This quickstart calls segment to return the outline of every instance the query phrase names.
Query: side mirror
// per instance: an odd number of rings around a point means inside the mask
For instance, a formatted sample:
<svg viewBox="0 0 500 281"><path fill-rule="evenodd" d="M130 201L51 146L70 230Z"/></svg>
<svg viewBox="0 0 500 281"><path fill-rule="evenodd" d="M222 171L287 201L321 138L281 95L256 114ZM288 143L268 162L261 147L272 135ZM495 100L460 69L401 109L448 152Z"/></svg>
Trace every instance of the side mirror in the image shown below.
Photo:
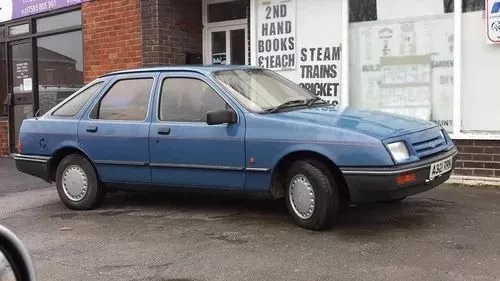
<svg viewBox="0 0 500 281"><path fill-rule="evenodd" d="M17 281L36 281L35 271L30 257L26 249L18 238L10 231L6 228L0 225L0 280Z"/></svg>
<svg viewBox="0 0 500 281"><path fill-rule="evenodd" d="M229 124L236 123L237 121L237 116L235 112L231 110L219 110L215 111L211 111L207 113L207 125Z"/></svg>

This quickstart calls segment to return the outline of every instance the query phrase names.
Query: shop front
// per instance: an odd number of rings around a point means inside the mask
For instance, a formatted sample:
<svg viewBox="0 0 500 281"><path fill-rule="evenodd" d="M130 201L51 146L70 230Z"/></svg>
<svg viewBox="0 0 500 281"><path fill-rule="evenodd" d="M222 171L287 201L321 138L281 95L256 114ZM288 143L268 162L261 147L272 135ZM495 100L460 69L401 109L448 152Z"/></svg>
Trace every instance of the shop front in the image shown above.
<svg viewBox="0 0 500 281"><path fill-rule="evenodd" d="M498 21L500 17L499 0L252 0L114 0L72 1L36 0L28 2L51 3L53 10L22 16L15 13L19 18L5 18L5 9L0 17L0 100L6 103L0 112L9 128L9 152L15 152L16 135L21 121L37 113L41 114L83 84L106 72L127 68L173 64L219 64L254 65L274 70L335 105L378 110L429 120L441 125L450 133L461 151L456 172L464 176L485 177L500 177L500 114L496 114L500 98L496 93L496 79L500 74L500 31ZM77 4L60 7L59 2ZM2 137L0 120L0 155ZM13 3L26 1L8 0Z"/></svg>
<svg viewBox="0 0 500 281"><path fill-rule="evenodd" d="M43 114L58 103L80 88L83 84L83 59L82 22L80 6L61 5L57 6L57 2L46 1L38 4L14 0L2 2L1 13L1 21L9 20L0 24L0 100L2 104L0 111L0 120L3 124L3 133L0 132L1 152L15 152L19 129L24 119ZM40 11L46 11L42 16L38 16Z"/></svg>

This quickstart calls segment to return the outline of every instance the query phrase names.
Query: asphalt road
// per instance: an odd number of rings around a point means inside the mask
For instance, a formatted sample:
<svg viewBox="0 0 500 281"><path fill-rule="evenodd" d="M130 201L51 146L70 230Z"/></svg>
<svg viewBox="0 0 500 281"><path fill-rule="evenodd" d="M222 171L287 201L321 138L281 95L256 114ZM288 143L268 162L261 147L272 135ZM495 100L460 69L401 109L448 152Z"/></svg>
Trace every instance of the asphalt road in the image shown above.
<svg viewBox="0 0 500 281"><path fill-rule="evenodd" d="M292 224L281 201L253 201L196 195L125 193L108 194L103 207L94 211L80 212L68 210L60 203L54 188L45 188L10 194L0 197L0 223L12 229L26 244L33 257L39 280L316 280L500 280L500 190L445 185L397 204L378 204L351 208L341 215L337 224L331 231L315 232L302 229Z"/></svg>
<svg viewBox="0 0 500 281"><path fill-rule="evenodd" d="M51 186L51 184L47 183L40 179L24 174L16 170L14 159L10 158L0 157L0 196L10 193L18 192L36 189L38 188Z"/></svg>

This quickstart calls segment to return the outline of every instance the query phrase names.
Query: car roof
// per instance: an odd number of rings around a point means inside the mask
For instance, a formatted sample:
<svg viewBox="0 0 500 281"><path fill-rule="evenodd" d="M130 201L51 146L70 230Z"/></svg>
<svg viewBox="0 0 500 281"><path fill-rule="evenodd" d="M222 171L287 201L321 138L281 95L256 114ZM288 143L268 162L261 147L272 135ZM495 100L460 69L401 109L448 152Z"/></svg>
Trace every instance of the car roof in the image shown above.
<svg viewBox="0 0 500 281"><path fill-rule="evenodd" d="M226 70L249 69L261 69L261 68L250 66L221 65L180 65L178 66L164 66L148 68L141 68L131 69L113 72L105 74L99 77L114 76L112 75L129 74L139 73L154 72L165 72L169 71L176 72L174 71L195 72L205 74L213 73L213 72Z"/></svg>

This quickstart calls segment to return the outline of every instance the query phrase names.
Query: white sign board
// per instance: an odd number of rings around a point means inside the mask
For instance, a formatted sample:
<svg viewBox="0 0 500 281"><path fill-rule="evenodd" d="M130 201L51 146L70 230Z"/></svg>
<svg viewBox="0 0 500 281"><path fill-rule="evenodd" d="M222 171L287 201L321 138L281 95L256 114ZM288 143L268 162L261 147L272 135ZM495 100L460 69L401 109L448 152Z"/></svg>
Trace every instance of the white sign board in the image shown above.
<svg viewBox="0 0 500 281"><path fill-rule="evenodd" d="M256 11L255 29L257 42L253 43L256 48L253 64L262 67L275 70L280 74L332 104L338 104L340 100L341 84L341 60L342 48L341 44L342 36L342 0L266 0L254 0ZM269 22L280 22L282 17L280 13L283 8L279 7L275 18L274 10L276 5L286 5L286 20L290 21L290 32L282 35L270 35ZM269 53L266 49L266 40L270 39L274 40L277 38L285 38L285 40L280 39L280 52L271 49ZM281 58L281 68L275 63ZM283 62L289 63L286 67Z"/></svg>
<svg viewBox="0 0 500 281"><path fill-rule="evenodd" d="M486 0L486 16L487 40L489 44L500 44L500 0Z"/></svg>
<svg viewBox="0 0 500 281"><path fill-rule="evenodd" d="M258 66L273 70L281 70L296 69L296 0L257 0L257 57L257 62Z"/></svg>
<svg viewBox="0 0 500 281"><path fill-rule="evenodd" d="M427 16L444 14L444 1L434 0L377 0L377 20L381 20L403 18L423 16Z"/></svg>

